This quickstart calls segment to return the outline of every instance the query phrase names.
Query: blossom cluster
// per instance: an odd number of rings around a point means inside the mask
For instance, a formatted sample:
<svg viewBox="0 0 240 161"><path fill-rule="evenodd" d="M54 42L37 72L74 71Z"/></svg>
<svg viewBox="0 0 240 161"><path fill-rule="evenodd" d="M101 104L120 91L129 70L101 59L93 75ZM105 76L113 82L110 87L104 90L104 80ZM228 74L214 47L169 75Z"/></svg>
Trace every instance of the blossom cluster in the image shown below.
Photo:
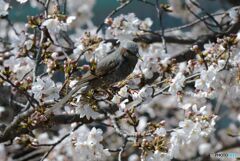
<svg viewBox="0 0 240 161"><path fill-rule="evenodd" d="M105 37L108 39L114 38L118 38L120 40L129 39L133 39L133 36L140 35L145 30L150 30L152 23L153 23L151 19L149 18L147 18L144 20L143 21L136 17L137 16L133 13L129 13L128 15L121 15L113 19L109 18L105 20L105 23L109 26L106 31Z"/></svg>
<svg viewBox="0 0 240 161"><path fill-rule="evenodd" d="M184 112L191 112L189 118L185 118L184 120L179 122L178 128L173 130L174 131L170 133L169 144L169 148L167 152L162 152L158 149L153 152L155 153L151 153L147 155L146 160L151 161L163 160L165 161L170 160L174 158L184 159L188 158L192 158L197 155L196 154L198 151L198 145L205 142L204 141L205 138L210 136L214 130L215 120L216 122L216 116L209 114L206 113L206 106L201 107L198 111L197 106L198 105L186 105L190 108ZM166 135L166 129L162 128L158 128L155 132L158 136L165 137Z"/></svg>
<svg viewBox="0 0 240 161"><path fill-rule="evenodd" d="M61 145L57 147L52 156L48 156L50 158L45 160L51 160L58 161L63 160L68 158L72 158L72 160L86 161L99 160L106 160L106 158L110 156L110 154L107 149L104 149L103 145L100 143L103 141L102 130L100 129L96 129L95 127L90 130L84 125L80 127L76 130L77 131L72 132L69 138L65 140L64 141ZM49 144L53 144L58 141L58 137L51 138L48 134L49 133L43 133L38 136L38 142L35 144L37 145ZM60 133L60 137L63 137L67 132L66 128L64 129L59 131ZM57 158L51 157L55 155L59 155Z"/></svg>

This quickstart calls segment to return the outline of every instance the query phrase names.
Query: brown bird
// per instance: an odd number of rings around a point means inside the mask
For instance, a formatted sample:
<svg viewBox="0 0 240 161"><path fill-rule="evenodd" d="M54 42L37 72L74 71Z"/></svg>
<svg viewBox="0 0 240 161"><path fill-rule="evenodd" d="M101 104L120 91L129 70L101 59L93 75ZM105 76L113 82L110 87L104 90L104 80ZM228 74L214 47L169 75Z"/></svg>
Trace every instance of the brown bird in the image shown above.
<svg viewBox="0 0 240 161"><path fill-rule="evenodd" d="M50 109L51 111L56 108L60 108L64 106L73 95L80 90L80 93L83 94L87 92L91 89L104 88L106 88L113 84L123 80L132 73L138 61L139 55L138 50L138 46L135 42L131 41L127 41L122 43L121 43L119 48L117 49L112 53L108 55L97 63L96 70L95 68L94 72L90 72L86 73L83 77L75 86L73 90L72 90L63 98Z"/></svg>

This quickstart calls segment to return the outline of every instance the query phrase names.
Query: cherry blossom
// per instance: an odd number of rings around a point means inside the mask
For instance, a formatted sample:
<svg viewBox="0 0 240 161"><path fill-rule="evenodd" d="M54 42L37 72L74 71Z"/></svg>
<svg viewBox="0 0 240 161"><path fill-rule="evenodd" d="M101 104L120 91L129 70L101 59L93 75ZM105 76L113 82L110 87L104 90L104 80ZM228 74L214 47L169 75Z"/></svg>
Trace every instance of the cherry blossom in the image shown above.
<svg viewBox="0 0 240 161"><path fill-rule="evenodd" d="M18 2L22 4L23 3L25 3L29 0L17 0Z"/></svg>
<svg viewBox="0 0 240 161"><path fill-rule="evenodd" d="M184 86L184 83L186 78L182 73L178 73L174 78L172 81L171 86L170 84L169 92L171 93L175 93L175 95L178 91L182 91L182 90Z"/></svg>
<svg viewBox="0 0 240 161"><path fill-rule="evenodd" d="M28 76L31 76L33 69L34 63L31 59L26 57L24 58L18 58L14 56L11 56L9 59L4 62L4 66L7 67L8 67L15 73L16 79L20 81L21 80Z"/></svg>
<svg viewBox="0 0 240 161"><path fill-rule="evenodd" d="M142 21L136 17L134 13L131 13L127 15L121 15L113 19L113 21L111 25L107 28L106 33L106 37L109 38L117 37L121 40L122 39L132 39L133 36L137 34L142 32L141 30L146 30L147 30L151 27L152 23L152 21L148 18ZM140 30L139 30L139 28L142 29Z"/></svg>
<svg viewBox="0 0 240 161"><path fill-rule="evenodd" d="M110 154L107 149L104 149L100 142L103 140L102 133L103 133L101 129L92 128L91 131L86 128L87 127L81 127L83 128L79 129L78 134L76 137L75 149L76 151L77 156L79 156L78 159L85 161L97 160L104 161Z"/></svg>
<svg viewBox="0 0 240 161"><path fill-rule="evenodd" d="M43 99L41 100L47 101L53 100L52 101L59 99L59 93L61 86L61 84L57 84L49 77L41 77L43 78L38 77L36 81L36 82L33 83L32 86L31 92L33 93L35 98L38 100Z"/></svg>
<svg viewBox="0 0 240 161"><path fill-rule="evenodd" d="M1 0L0 3L1 8L0 9L0 16L4 16L8 15L8 13L9 3L7 3L3 0Z"/></svg>

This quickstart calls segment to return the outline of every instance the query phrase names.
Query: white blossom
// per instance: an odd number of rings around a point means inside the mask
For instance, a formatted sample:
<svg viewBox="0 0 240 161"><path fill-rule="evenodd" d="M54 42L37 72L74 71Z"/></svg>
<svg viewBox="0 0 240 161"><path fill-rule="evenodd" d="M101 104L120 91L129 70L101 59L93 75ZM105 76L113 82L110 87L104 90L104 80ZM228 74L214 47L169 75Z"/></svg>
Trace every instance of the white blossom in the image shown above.
<svg viewBox="0 0 240 161"><path fill-rule="evenodd" d="M83 106L79 106L77 109L77 112L80 113L80 118L86 117L89 121L90 118L95 119L99 117L99 113L94 111L89 105L85 104Z"/></svg>
<svg viewBox="0 0 240 161"><path fill-rule="evenodd" d="M120 109L123 110L126 108L126 103L130 102L128 101L130 100L126 99L122 101L119 105Z"/></svg>
<svg viewBox="0 0 240 161"><path fill-rule="evenodd" d="M195 81L195 85L196 89L204 90L208 90L210 87L214 87L215 79L216 81L217 69L213 66L212 65L207 69L209 70L202 70L200 74L200 79L198 79Z"/></svg>
<svg viewBox="0 0 240 161"><path fill-rule="evenodd" d="M152 23L152 21L148 18L147 18L143 21L136 17L134 13L131 13L127 15L121 15L117 17L114 18L112 23L110 27L107 29L106 34L107 38L110 38L117 37L121 40L132 39L135 34L140 33L143 32L139 30L139 27L143 29L147 30L151 27Z"/></svg>
<svg viewBox="0 0 240 161"><path fill-rule="evenodd" d="M102 133L103 133L101 129L96 129L95 127L90 131L85 128L87 127L82 127L78 132L78 136L76 136L75 153L78 157L78 161L94 161L92 160L105 161L110 155L110 154L107 149L104 149L102 144L100 143L103 139Z"/></svg>
<svg viewBox="0 0 240 161"><path fill-rule="evenodd" d="M59 84L54 83L54 82L51 78L46 76L47 77L37 77L36 82L33 82L31 91L34 95L34 98L38 100L43 99L45 101L50 101L57 100L59 97L59 92L61 88L61 84L57 83Z"/></svg>
<svg viewBox="0 0 240 161"><path fill-rule="evenodd" d="M11 56L8 60L4 61L4 65L5 67L9 67L12 72L13 70L13 72L15 75L18 81L22 80L25 76L25 78L29 76L32 76L32 73L34 65L34 61L27 57L20 57L18 58L14 56Z"/></svg>
<svg viewBox="0 0 240 161"><path fill-rule="evenodd" d="M129 95L128 92L128 88L129 87L125 86L123 87L122 87L118 93L121 97L127 97Z"/></svg>
<svg viewBox="0 0 240 161"><path fill-rule="evenodd" d="M148 119L147 117L143 116L139 118L139 122L137 128L137 129L139 132L143 132L147 125Z"/></svg>
<svg viewBox="0 0 240 161"><path fill-rule="evenodd" d="M67 24L71 24L76 18L75 16L69 16L66 21Z"/></svg>
<svg viewBox="0 0 240 161"><path fill-rule="evenodd" d="M29 0L17 0L18 2L22 4L23 3L25 3Z"/></svg>
<svg viewBox="0 0 240 161"><path fill-rule="evenodd" d="M173 158L166 153L162 152L161 152L157 150L155 152L147 157L146 161L169 161Z"/></svg>
<svg viewBox="0 0 240 161"><path fill-rule="evenodd" d="M234 9L230 9L229 14L229 15L232 20L231 24L232 23L233 24L237 22L239 18L240 13L238 13L240 12Z"/></svg>
<svg viewBox="0 0 240 161"><path fill-rule="evenodd" d="M139 156L137 154L133 154L129 156L128 161L139 161Z"/></svg>
<svg viewBox="0 0 240 161"><path fill-rule="evenodd" d="M46 20L42 23L41 27L46 27L50 35L54 42L58 42L59 36L59 34L61 30L63 31L67 31L68 25L68 24L62 21L60 21L56 18L50 18Z"/></svg>
<svg viewBox="0 0 240 161"><path fill-rule="evenodd" d="M9 3L7 3L3 0L0 0L0 16L4 16L8 15Z"/></svg>
<svg viewBox="0 0 240 161"><path fill-rule="evenodd" d="M202 106L198 111L197 106L195 103L192 107L193 113L194 111L196 115L197 114L207 115L209 113L206 111L207 107L206 106Z"/></svg>
<svg viewBox="0 0 240 161"><path fill-rule="evenodd" d="M90 20L93 16L93 15L92 11L94 6L96 2L96 0L71 0L72 3L68 3L67 8L70 14L76 16L77 24L79 26L83 26L81 25L87 24L89 28L90 27L92 26L92 22L91 24Z"/></svg>
<svg viewBox="0 0 240 161"><path fill-rule="evenodd" d="M1 159L6 160L7 160L7 152L4 146L4 144L0 144L0 153Z"/></svg>
<svg viewBox="0 0 240 161"><path fill-rule="evenodd" d="M0 106L0 113L4 112L5 110L6 109L2 106Z"/></svg>
<svg viewBox="0 0 240 161"><path fill-rule="evenodd" d="M70 58L73 60L77 60L82 52L83 52L85 48L83 44L78 42L77 40L75 44L76 48L73 50L73 54L70 55ZM90 57L85 57L87 61L91 61L90 60L92 56L91 54Z"/></svg>
<svg viewBox="0 0 240 161"><path fill-rule="evenodd" d="M207 143L203 143L199 145L198 150L200 155L203 155L210 154L212 146L211 148L211 144Z"/></svg>
<svg viewBox="0 0 240 161"><path fill-rule="evenodd" d="M239 41L240 39L240 31L238 31L236 39L237 40Z"/></svg>
<svg viewBox="0 0 240 161"><path fill-rule="evenodd" d="M155 130L155 134L157 134L159 136L165 136L167 134L166 129L161 127L162 128L158 128Z"/></svg>
<svg viewBox="0 0 240 161"><path fill-rule="evenodd" d="M170 85L169 92L173 94L175 94L179 91L183 91L182 90L184 86L184 84L186 77L182 74L184 73L179 72L174 78L173 80L172 78L172 83Z"/></svg>
<svg viewBox="0 0 240 161"><path fill-rule="evenodd" d="M184 110L188 111L192 106L192 104L190 103L186 103L188 104L181 105L180 108L182 108Z"/></svg>
<svg viewBox="0 0 240 161"><path fill-rule="evenodd" d="M153 76L153 72L149 69L145 68L144 70L143 68L143 74L146 79L151 79Z"/></svg>
<svg viewBox="0 0 240 161"><path fill-rule="evenodd" d="M153 88L148 86L144 86L139 92L139 96L142 98L146 98L144 99L148 98L151 98L153 93Z"/></svg>
<svg viewBox="0 0 240 161"><path fill-rule="evenodd" d="M51 34L59 33L60 30L65 30L66 32L67 28L67 26L64 22L57 20L59 19L53 18L52 18L45 20L42 24L42 26L45 26L48 30L50 33L50 34L53 33Z"/></svg>
<svg viewBox="0 0 240 161"><path fill-rule="evenodd" d="M24 45L25 45L27 50L30 50L31 49L33 45L33 41L32 40L29 40L25 41Z"/></svg>
<svg viewBox="0 0 240 161"><path fill-rule="evenodd" d="M196 119L195 122L189 119L183 119L185 120L179 122L179 129L175 129L174 132L171 132L171 136L170 141L171 145L169 149L169 155L177 158L184 159L192 157L197 153L197 150L198 146L202 139L210 135L214 130L215 121L216 117L212 117L209 121L207 121L203 119ZM198 115L209 116L202 113L198 113Z"/></svg>
<svg viewBox="0 0 240 161"><path fill-rule="evenodd" d="M118 95L114 95L111 101L116 104L119 104L121 101L121 97Z"/></svg>

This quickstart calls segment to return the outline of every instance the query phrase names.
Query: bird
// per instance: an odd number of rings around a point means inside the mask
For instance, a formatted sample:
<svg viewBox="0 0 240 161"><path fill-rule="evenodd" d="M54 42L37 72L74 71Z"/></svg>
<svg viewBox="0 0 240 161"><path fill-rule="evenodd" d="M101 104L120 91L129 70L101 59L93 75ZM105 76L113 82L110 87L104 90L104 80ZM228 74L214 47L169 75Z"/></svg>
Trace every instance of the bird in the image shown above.
<svg viewBox="0 0 240 161"><path fill-rule="evenodd" d="M90 71L85 74L79 82L77 82L73 89L64 97L57 103L50 108L49 112L55 109L55 108L59 108L64 107L64 106L70 99L73 95L79 91L80 91L80 95L88 92L89 90L94 89L100 88L104 89L114 84L123 80L129 76L133 71L137 63L139 58L141 59L137 43L133 42L134 41L126 40L128 41L121 42L118 48L110 54L105 57L98 62L94 71Z"/></svg>

